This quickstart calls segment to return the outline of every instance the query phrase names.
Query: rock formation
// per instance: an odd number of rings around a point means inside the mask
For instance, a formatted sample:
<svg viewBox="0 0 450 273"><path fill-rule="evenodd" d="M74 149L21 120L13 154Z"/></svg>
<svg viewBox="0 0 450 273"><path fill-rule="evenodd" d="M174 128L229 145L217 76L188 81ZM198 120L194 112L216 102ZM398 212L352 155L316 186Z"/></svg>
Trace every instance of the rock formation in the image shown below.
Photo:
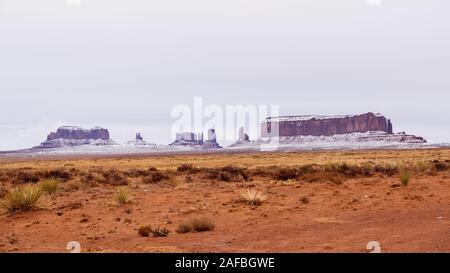
<svg viewBox="0 0 450 273"><path fill-rule="evenodd" d="M69 126L64 126L59 128L58 128L56 132L52 132L47 136L47 140L39 145L38 148L51 148L66 147L86 145L109 145L116 144L110 138L109 131L103 128L97 127L90 129L84 129L79 127Z"/></svg>
<svg viewBox="0 0 450 273"><path fill-rule="evenodd" d="M262 123L261 130L261 136L264 137L278 136L282 137L299 136L329 136L339 134L362 133L380 131L385 132L389 134L393 134L393 127L391 121L380 114L368 113L360 115L334 116L292 116L267 118L265 122Z"/></svg>
<svg viewBox="0 0 450 273"><path fill-rule="evenodd" d="M222 148L217 142L216 138L216 134L214 129L209 129L208 132L208 139L204 141L203 133L197 134L196 134L192 132L186 132L178 133L177 132L175 141L169 145L176 146L185 146L198 147L206 149L213 148Z"/></svg>
<svg viewBox="0 0 450 273"><path fill-rule="evenodd" d="M136 135L135 140L130 141L126 144L131 145L139 146L152 145L157 145L152 143L147 143L142 136L140 132L139 131Z"/></svg>
<svg viewBox="0 0 450 273"><path fill-rule="evenodd" d="M250 141L250 139L248 135L248 134L245 133L245 128L243 127L242 126L239 130L239 141L244 141L242 142L248 141L246 142Z"/></svg>

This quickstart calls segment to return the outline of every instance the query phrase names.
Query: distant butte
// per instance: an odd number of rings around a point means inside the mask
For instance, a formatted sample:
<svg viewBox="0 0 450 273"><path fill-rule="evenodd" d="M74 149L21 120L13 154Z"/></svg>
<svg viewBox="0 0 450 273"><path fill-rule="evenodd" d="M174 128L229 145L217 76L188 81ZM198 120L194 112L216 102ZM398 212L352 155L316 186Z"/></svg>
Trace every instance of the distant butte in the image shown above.
<svg viewBox="0 0 450 273"><path fill-rule="evenodd" d="M115 144L113 140L110 139L110 135L108 130L100 127L96 127L91 129L86 129L74 126L65 126L58 128L56 132L52 132L47 136L47 140L40 144L37 148L53 148L68 147L86 145L110 145Z"/></svg>

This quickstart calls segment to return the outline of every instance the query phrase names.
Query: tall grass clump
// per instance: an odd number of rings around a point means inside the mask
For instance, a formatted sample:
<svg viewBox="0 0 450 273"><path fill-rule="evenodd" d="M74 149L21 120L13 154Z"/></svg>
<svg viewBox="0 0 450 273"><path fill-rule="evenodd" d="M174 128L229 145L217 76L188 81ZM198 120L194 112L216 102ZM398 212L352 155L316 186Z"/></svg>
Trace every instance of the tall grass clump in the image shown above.
<svg viewBox="0 0 450 273"><path fill-rule="evenodd" d="M55 194L57 190L59 182L55 179L46 179L39 183L41 189L43 192L47 192L49 194Z"/></svg>
<svg viewBox="0 0 450 273"><path fill-rule="evenodd" d="M123 187L123 188L118 189L115 195L115 199L116 201L119 205L123 205L127 203L131 200L131 195L130 191L126 188Z"/></svg>
<svg viewBox="0 0 450 273"><path fill-rule="evenodd" d="M403 165L399 167L399 174L400 182L406 187L408 185L411 178L411 171L405 166Z"/></svg>
<svg viewBox="0 0 450 273"><path fill-rule="evenodd" d="M16 212L23 211L31 209L35 207L38 201L42 195L42 188L32 185L26 185L11 189L4 197L4 199L0 205L11 213Z"/></svg>

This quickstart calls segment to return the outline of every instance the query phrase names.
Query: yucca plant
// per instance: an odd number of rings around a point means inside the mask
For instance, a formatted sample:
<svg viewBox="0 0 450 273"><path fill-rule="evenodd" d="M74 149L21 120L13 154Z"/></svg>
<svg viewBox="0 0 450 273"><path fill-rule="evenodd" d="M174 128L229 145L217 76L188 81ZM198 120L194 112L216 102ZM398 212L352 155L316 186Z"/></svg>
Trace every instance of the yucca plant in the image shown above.
<svg viewBox="0 0 450 273"><path fill-rule="evenodd" d="M255 189L248 189L241 192L241 200L251 205L257 206L262 204L267 198L263 193Z"/></svg>
<svg viewBox="0 0 450 273"><path fill-rule="evenodd" d="M42 194L42 189L34 185L27 185L25 186L17 187L10 190L5 196L1 206L6 209L10 212L15 212L24 211L35 207L38 201Z"/></svg>

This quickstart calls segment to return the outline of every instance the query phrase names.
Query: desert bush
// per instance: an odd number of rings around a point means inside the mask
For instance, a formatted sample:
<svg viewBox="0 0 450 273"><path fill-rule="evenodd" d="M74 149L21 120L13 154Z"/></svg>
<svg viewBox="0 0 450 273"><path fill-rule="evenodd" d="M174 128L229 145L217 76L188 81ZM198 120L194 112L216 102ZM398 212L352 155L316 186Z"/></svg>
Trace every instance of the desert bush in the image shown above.
<svg viewBox="0 0 450 273"><path fill-rule="evenodd" d="M216 180L228 182L233 181L238 182L243 180L247 181L250 179L250 175L248 169L229 165L224 167L218 168L203 168L199 169L199 172L202 172L205 176L206 178Z"/></svg>
<svg viewBox="0 0 450 273"><path fill-rule="evenodd" d="M188 164L181 164L177 169L178 172L183 173L187 173L192 174L200 172L200 169L193 166L194 165Z"/></svg>
<svg viewBox="0 0 450 273"><path fill-rule="evenodd" d="M330 182L334 184L340 185L345 180L345 176L339 173L335 173L328 171L322 171L324 172L309 173L301 176L299 179L310 183L323 182Z"/></svg>
<svg viewBox="0 0 450 273"><path fill-rule="evenodd" d="M138 235L144 237L149 237L151 233L152 229L151 226L146 226L148 225L139 227L138 231Z"/></svg>
<svg viewBox="0 0 450 273"><path fill-rule="evenodd" d="M128 185L128 180L124 173L116 169L105 170L99 167L94 167L85 172L80 172L80 181L86 183L96 183L107 184L115 186L123 186Z"/></svg>
<svg viewBox="0 0 450 273"><path fill-rule="evenodd" d="M48 179L41 181L39 185L42 191L49 193L47 194L52 194L56 193L58 186L59 183L58 180L54 179Z"/></svg>
<svg viewBox="0 0 450 273"><path fill-rule="evenodd" d="M374 169L372 165L370 163L366 163L361 165L348 163L346 162L341 162L337 163L329 163L323 166L323 170L326 171L341 174L347 177L352 178L360 176L370 176L374 173Z"/></svg>
<svg viewBox="0 0 450 273"><path fill-rule="evenodd" d="M12 181L15 184L38 183L40 179L38 175L31 171L20 170L15 172L15 176Z"/></svg>
<svg viewBox="0 0 450 273"><path fill-rule="evenodd" d="M438 161L434 161L433 164L436 171L441 172L446 171L450 169L450 164L447 162Z"/></svg>
<svg viewBox="0 0 450 273"><path fill-rule="evenodd" d="M228 182L232 181L233 178L232 177L228 172L221 171L221 173L220 171L216 177L217 180L222 181Z"/></svg>
<svg viewBox="0 0 450 273"><path fill-rule="evenodd" d="M170 234L170 230L169 230L166 228L159 228L159 227L156 229L152 229L151 233L152 233L154 237L166 237Z"/></svg>
<svg viewBox="0 0 450 273"><path fill-rule="evenodd" d="M283 167L275 170L273 174L274 177L273 178L277 180L287 181L288 180L293 179L297 179L297 178L299 174L297 169L293 167Z"/></svg>
<svg viewBox="0 0 450 273"><path fill-rule="evenodd" d="M400 166L399 170L400 178L400 182L403 184L401 185L407 186L409 182L411 177L411 173L409 169L406 166L402 165L404 166Z"/></svg>
<svg viewBox="0 0 450 273"><path fill-rule="evenodd" d="M306 196L304 196L300 198L300 202L302 202L304 204L309 204L310 201L308 197Z"/></svg>
<svg viewBox="0 0 450 273"><path fill-rule="evenodd" d="M150 167L147 169L139 169L133 168L128 170L124 172L124 176L125 175L132 178L149 176L152 172L155 172L159 170L154 167Z"/></svg>
<svg viewBox="0 0 450 273"><path fill-rule="evenodd" d="M375 172L389 176L393 176L398 173L399 170L397 165L391 164L385 163L387 164L378 164L374 166L374 170Z"/></svg>
<svg viewBox="0 0 450 273"><path fill-rule="evenodd" d="M78 172L76 169L72 169L71 171L66 170L62 168L56 168L58 169L54 169L46 171L41 171L35 174L37 175L41 178L46 179L56 179L62 181L67 181L71 179L72 179L73 175L72 172L76 174Z"/></svg>
<svg viewBox="0 0 450 273"><path fill-rule="evenodd" d="M6 193L5 197L1 204L2 207L6 209L10 212L24 211L35 207L38 201L42 194L42 190L40 188L33 185L23 185L25 186L20 186L12 189Z"/></svg>
<svg viewBox="0 0 450 273"><path fill-rule="evenodd" d="M155 184L161 182L161 181L170 179L169 175L166 174L160 171L152 171L147 176L142 178L143 183L148 184Z"/></svg>
<svg viewBox="0 0 450 273"><path fill-rule="evenodd" d="M146 226L141 226L138 230L138 235L142 236L143 237L148 237L151 235L153 235L153 237L166 237L170 234L170 230L166 229L168 228L163 228L151 229L153 228L149 225L144 225Z"/></svg>
<svg viewBox="0 0 450 273"><path fill-rule="evenodd" d="M263 193L255 189L247 189L245 190L240 192L241 199L242 201L251 205L257 206L262 204L267 198Z"/></svg>
<svg viewBox="0 0 450 273"><path fill-rule="evenodd" d="M214 230L215 226L212 220L208 218L204 217L200 217L202 218L194 218L180 224L176 230L177 234L178 233L199 232L210 231Z"/></svg>
<svg viewBox="0 0 450 273"><path fill-rule="evenodd" d="M239 167L229 165L224 167L223 166L220 170L221 172L225 172L229 174L232 178L235 178L247 180L249 179L249 174L247 169Z"/></svg>
<svg viewBox="0 0 450 273"><path fill-rule="evenodd" d="M129 202L131 198L131 193L127 188L123 187L118 189L115 195L115 199L116 201L119 205L123 205Z"/></svg>

